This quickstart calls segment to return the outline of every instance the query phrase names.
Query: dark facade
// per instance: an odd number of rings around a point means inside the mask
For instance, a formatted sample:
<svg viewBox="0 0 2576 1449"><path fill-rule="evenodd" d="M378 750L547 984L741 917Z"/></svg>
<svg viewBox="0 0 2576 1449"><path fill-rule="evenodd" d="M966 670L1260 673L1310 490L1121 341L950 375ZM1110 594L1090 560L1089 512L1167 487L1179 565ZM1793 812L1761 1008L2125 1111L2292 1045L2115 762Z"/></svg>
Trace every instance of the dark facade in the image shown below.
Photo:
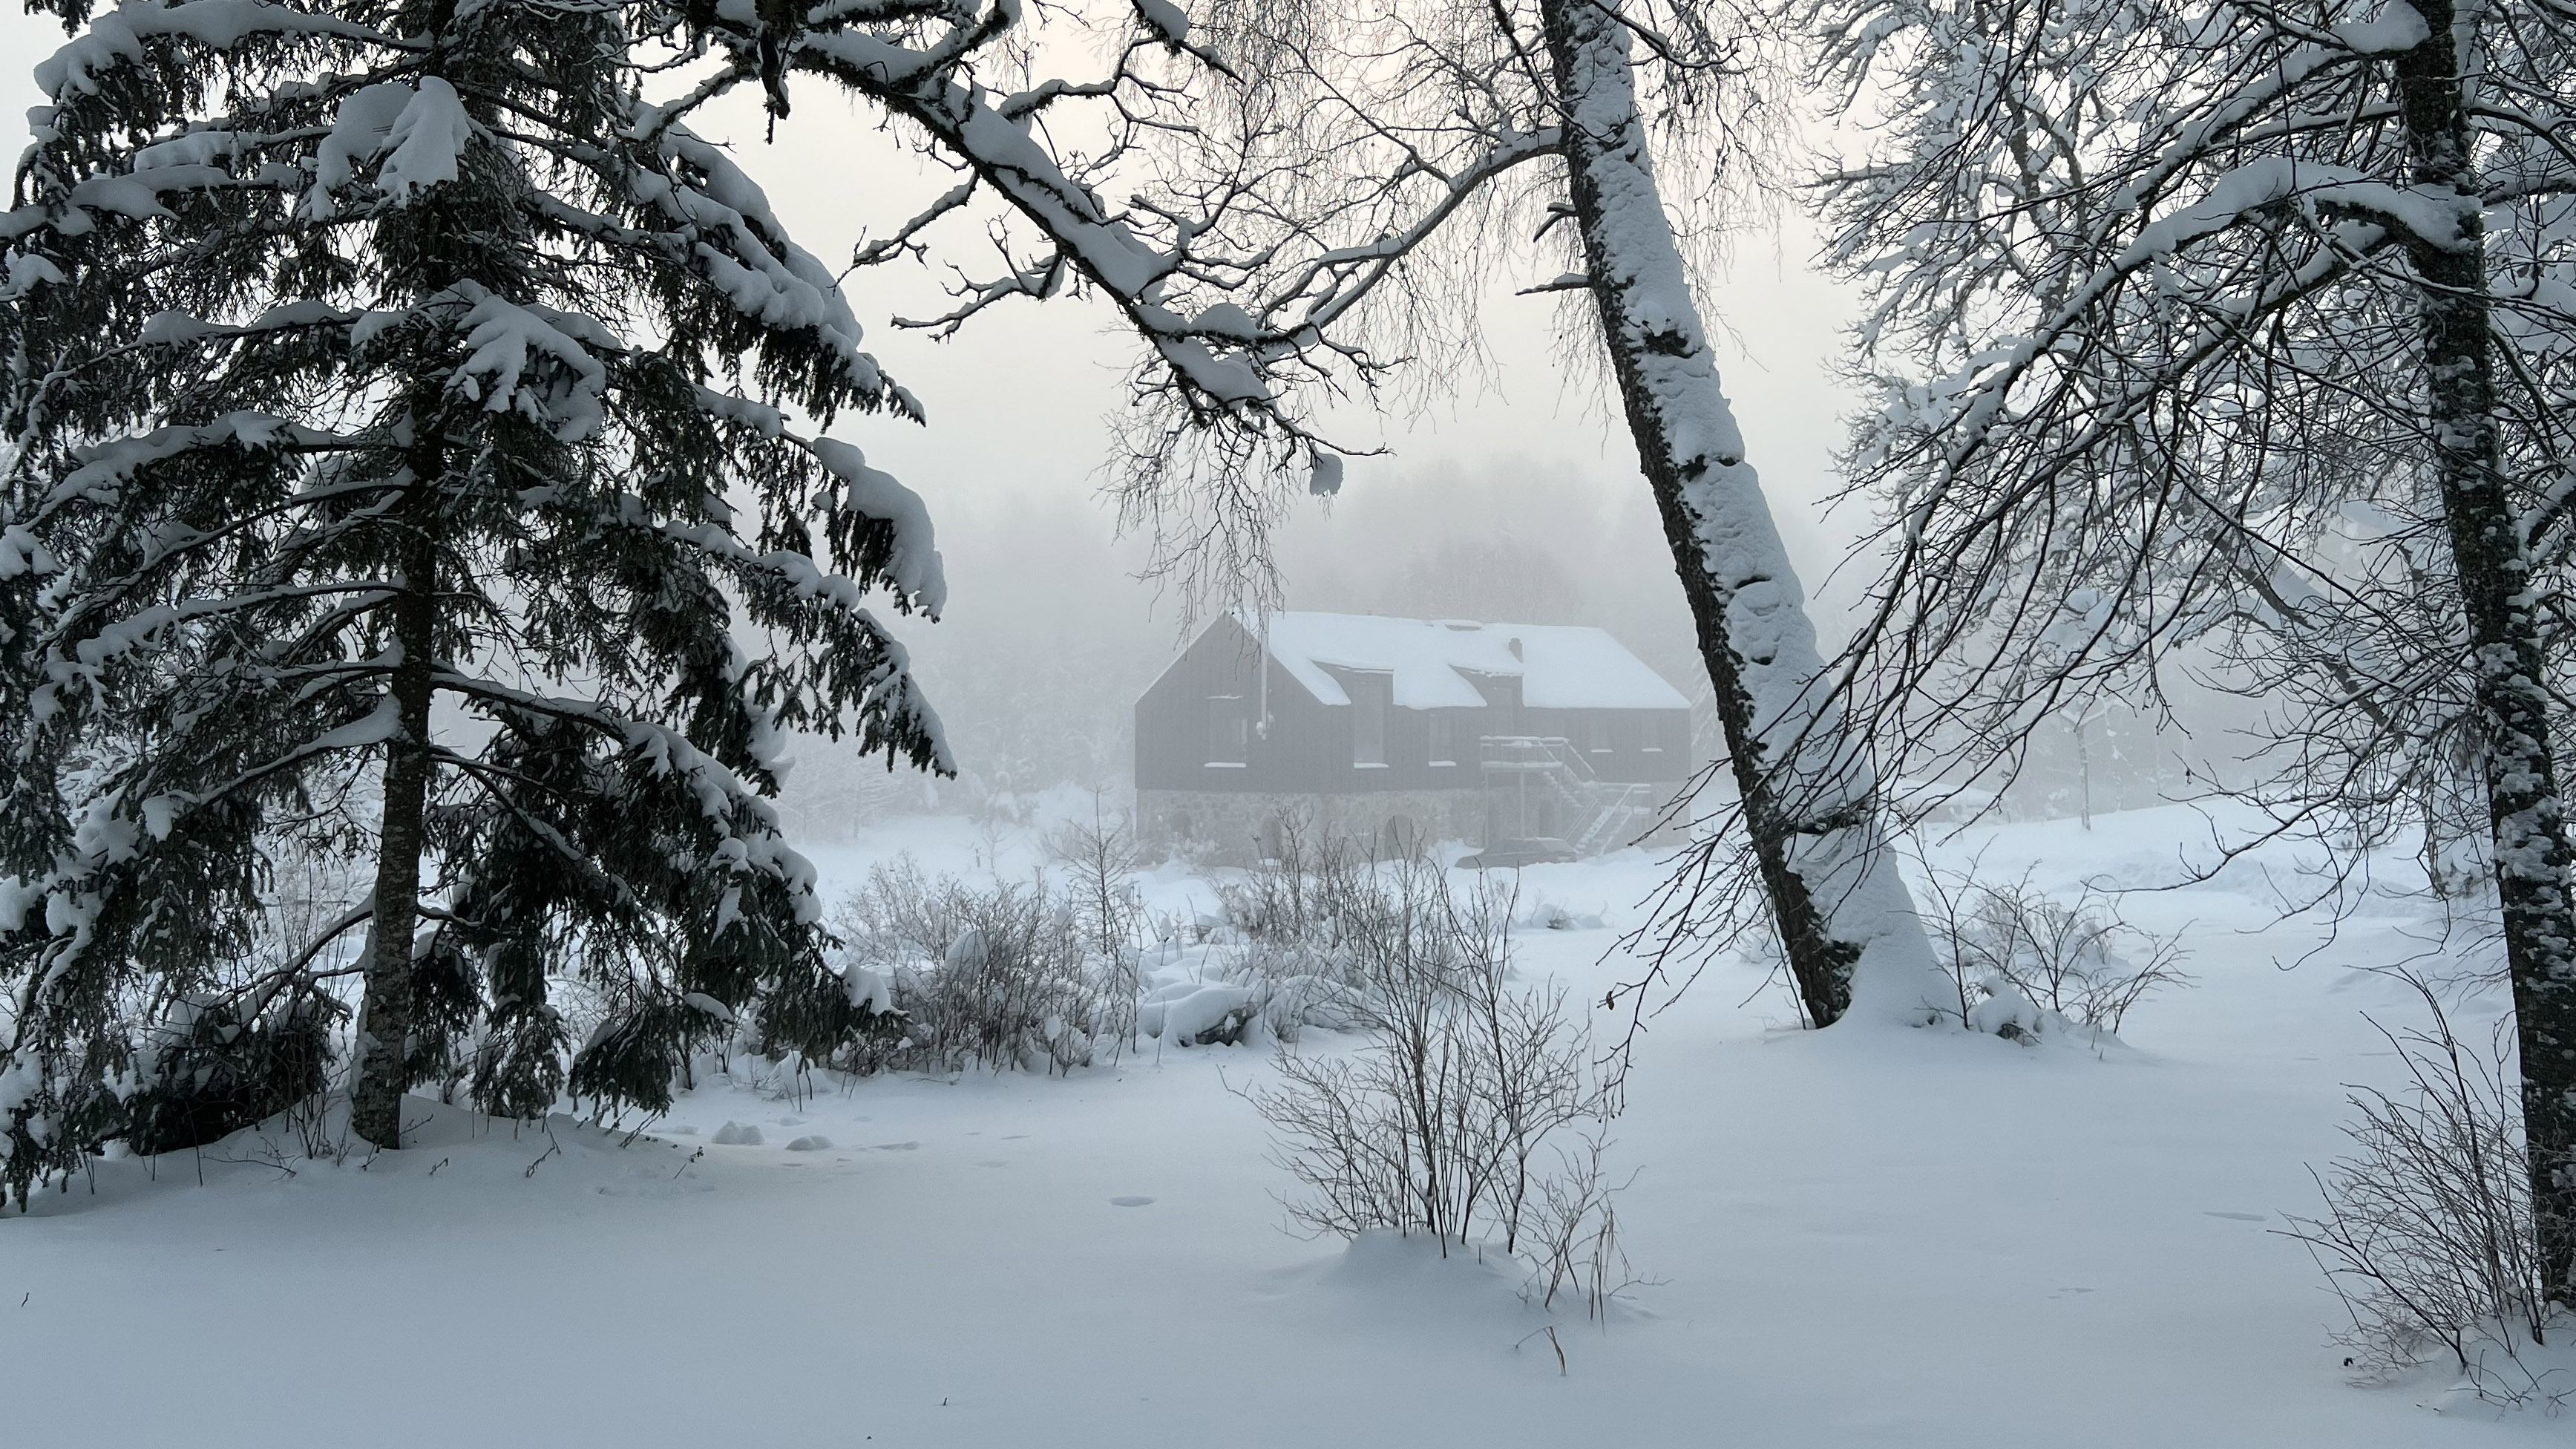
<svg viewBox="0 0 2576 1449"><path fill-rule="evenodd" d="M1398 702L1395 672L1312 661L1308 668L1328 675L1350 702L1325 702L1279 658L1264 651L1245 621L1230 613L1214 620L1137 701L1135 775L1143 816L1182 819L1194 806L1179 796L1406 797L1413 818L1430 809L1483 822L1461 833L1555 834L1566 812L1516 807L1500 822L1482 799L1507 786L1512 800L1527 800L1527 782L1513 776L1535 753L1549 756L1549 769L1582 777L1585 788L1677 786L1691 775L1688 708L1675 694L1664 708L1568 706L1559 687L1549 709L1525 706L1522 677L1447 665L1481 703L1420 707ZM1480 802L1444 807L1419 803L1425 792L1473 794ZM1341 814L1365 820L1372 812L1363 800L1341 798ZM1223 802L1202 799L1193 812L1202 820ZM1441 681L1450 694L1464 694L1453 681Z"/></svg>

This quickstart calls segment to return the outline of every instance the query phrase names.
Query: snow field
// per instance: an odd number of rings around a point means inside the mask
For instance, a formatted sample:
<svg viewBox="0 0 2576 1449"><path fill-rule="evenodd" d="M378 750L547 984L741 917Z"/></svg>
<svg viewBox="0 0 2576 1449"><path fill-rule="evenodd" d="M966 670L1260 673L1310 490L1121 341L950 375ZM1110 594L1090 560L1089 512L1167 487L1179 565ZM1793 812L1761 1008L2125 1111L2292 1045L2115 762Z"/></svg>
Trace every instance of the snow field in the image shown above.
<svg viewBox="0 0 2576 1449"><path fill-rule="evenodd" d="M0 1338L14 1443L98 1437L198 1444L818 1444L1122 1446L1184 1437L1229 1445L2409 1446L2566 1441L2567 1421L2461 1402L2440 1373L2387 1389L2350 1388L2325 1335L2338 1310L2280 1217L2315 1205L2304 1167L2338 1151L2342 1086L2386 1065L2360 1011L2402 1009L2384 982L2346 969L2410 952L2398 914L2355 919L2327 954L2285 971L2322 931L2274 923L2248 874L2216 887L2129 896L2123 912L2154 929L2186 929L2198 987L2148 1001L2106 1052L1890 1028L1791 1033L1751 967L1721 963L1644 1037L1617 1159L1639 1173L1620 1210L1640 1287L1606 1328L1524 1306L1510 1265L1411 1239L1308 1244L1278 1232L1280 1173L1238 1088L1262 1078L1265 1050L1163 1046L1072 1076L883 1077L783 1099L747 1074L700 1084L649 1136L629 1140L559 1115L545 1127L489 1123L418 1101L418 1146L368 1162L262 1164L257 1140L159 1160L101 1162L95 1182L0 1224ZM1659 872L1636 853L1525 873L1521 963L1593 998L1636 966L1607 950ZM2191 824L2172 811L1979 832L1987 875L2167 877ZM1028 838L991 846L961 822L925 822L814 855L834 890L874 855L911 846L929 870L1032 866ZM1203 887L1169 868L1144 881L1157 908L1184 909Z"/></svg>

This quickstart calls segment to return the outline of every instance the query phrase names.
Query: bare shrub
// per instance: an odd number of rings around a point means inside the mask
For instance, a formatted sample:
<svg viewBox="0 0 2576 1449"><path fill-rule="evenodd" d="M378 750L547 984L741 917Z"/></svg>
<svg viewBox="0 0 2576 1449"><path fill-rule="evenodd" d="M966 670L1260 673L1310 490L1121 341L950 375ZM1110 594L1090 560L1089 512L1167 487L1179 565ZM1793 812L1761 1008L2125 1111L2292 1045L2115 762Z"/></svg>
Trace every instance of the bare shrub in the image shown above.
<svg viewBox="0 0 2576 1449"><path fill-rule="evenodd" d="M1272 1130L1275 1159L1305 1190L1285 1202L1291 1224L1312 1233L1351 1237L1375 1229L1430 1233L1444 1248L1490 1239L1531 1264L1531 1294L1552 1304L1559 1292L1577 1292L1596 1315L1626 1281L1603 1156L1617 1107L1616 1080L1599 1069L1588 1028L1570 1013L1563 989L1518 990L1509 983L1511 899L1502 887L1481 885L1462 902L1436 866L1400 862L1385 870L1338 880L1346 985L1339 1003L1365 1038L1350 1056L1308 1056L1281 1045L1275 1059L1276 1082L1245 1093Z"/></svg>
<svg viewBox="0 0 2576 1449"><path fill-rule="evenodd" d="M2542 1272L2523 1133L2519 1075L2510 1023L2499 1023L2483 1049L2462 1042L2430 984L2405 971L2385 970L2412 988L2426 1008L2427 1024L2397 1032L2374 1020L2408 1075L2396 1091L2354 1086L2348 1099L2360 1117L2345 1127L2354 1149L2315 1175L2327 1204L2321 1218L2293 1218L2290 1235L2308 1246L2348 1311L2351 1326L2335 1339L2366 1378L2381 1380L2436 1358L2448 1356L2480 1396L2502 1404L2562 1405L2576 1385L2528 1351L2546 1345L2553 1317Z"/></svg>
<svg viewBox="0 0 2576 1449"><path fill-rule="evenodd" d="M1335 902L1347 900L1354 892L1345 878L1360 864L1343 842L1330 838L1314 841L1302 820L1292 815L1279 820L1272 851L1251 868L1216 883L1221 919L1245 940L1281 945L1314 943L1333 934Z"/></svg>
<svg viewBox="0 0 2576 1449"><path fill-rule="evenodd" d="M1048 832L1043 842L1050 856L1067 869L1070 903L1096 964L1100 1000L1111 1012L1104 1031L1121 1042L1133 1040L1136 1030L1136 1003L1143 993L1141 957L1146 935L1146 911L1131 878L1144 862L1145 851L1129 818L1106 811L1101 792L1094 790L1091 822L1066 822Z"/></svg>
<svg viewBox="0 0 2576 1449"><path fill-rule="evenodd" d="M853 995L881 987L891 1007L906 1019L899 1039L860 1043L834 1066L862 1072L886 1069L952 1071L971 1068L1067 1071L1116 1053L1135 1035L1138 985L1131 955L1101 953L1078 901L1041 879L973 887L950 876L931 881L907 858L872 869L868 881L845 897L829 922L842 944Z"/></svg>
<svg viewBox="0 0 2576 1449"><path fill-rule="evenodd" d="M1610 1143L1598 1125L1588 1124L1571 1145L1554 1145L1558 1170L1540 1175L1532 1181L1533 1198L1526 1208L1519 1250L1534 1267L1527 1292L1544 1307L1552 1307L1559 1296L1571 1293L1585 1305L1588 1317L1600 1318L1611 1300L1633 1284L1620 1242L1615 1200L1619 1184L1613 1185L1604 1159Z"/></svg>
<svg viewBox="0 0 2576 1449"><path fill-rule="evenodd" d="M1101 792L1094 790L1091 822L1068 821L1047 831L1042 840L1050 858L1068 869L1068 893L1085 929L1089 946L1105 959L1129 956L1139 945L1145 914L1131 879L1144 862L1145 851L1128 818L1107 811Z"/></svg>
<svg viewBox="0 0 2576 1449"><path fill-rule="evenodd" d="M2069 899L2042 891L2027 877L2001 885L1978 883L1969 876L1928 870L1919 913L1955 993L1955 1017L1970 1028L2012 1038L2044 1035L2053 1025L2116 1035L2136 1004L2159 989L2191 983L2179 967L2183 953L2176 939L2147 931L2122 919L2112 895L2087 882Z"/></svg>

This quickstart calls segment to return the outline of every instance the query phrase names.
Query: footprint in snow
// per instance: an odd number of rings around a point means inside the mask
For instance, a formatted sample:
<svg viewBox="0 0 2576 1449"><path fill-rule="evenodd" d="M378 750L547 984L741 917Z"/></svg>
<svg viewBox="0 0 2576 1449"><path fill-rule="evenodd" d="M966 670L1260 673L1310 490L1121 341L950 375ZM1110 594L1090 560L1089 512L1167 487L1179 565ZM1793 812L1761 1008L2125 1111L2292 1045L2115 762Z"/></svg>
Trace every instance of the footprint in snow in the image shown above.
<svg viewBox="0 0 2576 1449"><path fill-rule="evenodd" d="M891 1143L875 1144L872 1150L891 1151L905 1151L918 1150L922 1144L918 1141L904 1141Z"/></svg>
<svg viewBox="0 0 2576 1449"><path fill-rule="evenodd" d="M1156 1198L1140 1195L1123 1195L1108 1199L1112 1205L1127 1208L1141 1207L1154 1203Z"/></svg>
<svg viewBox="0 0 2576 1449"><path fill-rule="evenodd" d="M2204 1210L2204 1215L2229 1220L2251 1222L2261 1222L2268 1221L2267 1214L2218 1210Z"/></svg>

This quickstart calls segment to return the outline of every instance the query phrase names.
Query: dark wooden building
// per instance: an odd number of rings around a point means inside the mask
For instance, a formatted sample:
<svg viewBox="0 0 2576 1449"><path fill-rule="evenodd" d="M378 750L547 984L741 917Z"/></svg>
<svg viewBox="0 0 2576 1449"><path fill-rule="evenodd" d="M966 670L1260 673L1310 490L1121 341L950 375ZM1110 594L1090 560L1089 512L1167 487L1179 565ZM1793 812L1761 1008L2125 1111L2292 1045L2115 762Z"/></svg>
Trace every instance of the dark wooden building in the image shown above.
<svg viewBox="0 0 2576 1449"><path fill-rule="evenodd" d="M1600 629L1277 611L1221 615L1151 685L1136 705L1136 773L1140 823L1155 837L1203 843L1222 856L1273 849L1284 821L1296 820L1328 833L1379 836L1398 846L1450 837L1480 844L1540 837L1585 853L1628 843L1691 771L1688 700Z"/></svg>

